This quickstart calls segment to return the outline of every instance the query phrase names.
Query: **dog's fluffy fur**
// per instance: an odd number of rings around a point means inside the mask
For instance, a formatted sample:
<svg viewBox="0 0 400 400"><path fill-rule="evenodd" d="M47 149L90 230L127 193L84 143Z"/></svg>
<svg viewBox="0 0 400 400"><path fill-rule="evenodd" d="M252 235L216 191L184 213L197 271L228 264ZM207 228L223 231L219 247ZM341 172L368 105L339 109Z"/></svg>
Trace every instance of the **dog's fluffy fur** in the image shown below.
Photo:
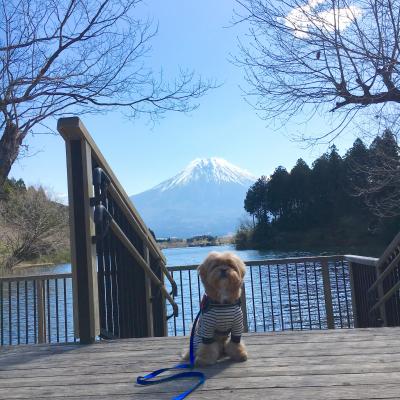
<svg viewBox="0 0 400 400"><path fill-rule="evenodd" d="M198 268L198 272L204 287L205 292L209 299L215 302L226 304L233 304L240 298L243 281L246 269L245 265L241 259L233 253L229 252L220 253L212 251ZM243 361L247 360L247 352L243 342L236 343L231 341L227 335L223 335L215 334L214 340L211 344L200 343L196 349L195 360L196 365L200 366L213 365L222 355L226 355L235 361ZM189 353L185 352L184 358L189 359Z"/></svg>

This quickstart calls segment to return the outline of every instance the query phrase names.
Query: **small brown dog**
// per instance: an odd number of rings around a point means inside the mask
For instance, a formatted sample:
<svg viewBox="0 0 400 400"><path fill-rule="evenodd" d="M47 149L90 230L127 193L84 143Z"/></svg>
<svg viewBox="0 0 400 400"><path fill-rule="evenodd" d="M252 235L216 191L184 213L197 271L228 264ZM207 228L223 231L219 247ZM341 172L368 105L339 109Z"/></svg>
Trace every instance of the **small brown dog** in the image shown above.
<svg viewBox="0 0 400 400"><path fill-rule="evenodd" d="M242 260L232 252L219 253L212 251L198 268L198 272L205 289L205 295L202 302L201 313L196 330L194 339L195 359L195 365L200 366L212 365L224 354L228 356L235 361L247 361L247 351L241 339L243 328L243 317L240 302L241 289L246 268ZM189 352L184 355L185 360L189 358Z"/></svg>

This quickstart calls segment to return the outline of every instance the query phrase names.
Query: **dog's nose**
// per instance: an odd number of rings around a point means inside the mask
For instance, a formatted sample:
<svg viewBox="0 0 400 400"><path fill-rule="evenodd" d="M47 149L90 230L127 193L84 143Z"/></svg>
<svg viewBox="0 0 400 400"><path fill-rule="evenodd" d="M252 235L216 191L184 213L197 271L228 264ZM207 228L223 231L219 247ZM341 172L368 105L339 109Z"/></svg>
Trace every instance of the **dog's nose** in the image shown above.
<svg viewBox="0 0 400 400"><path fill-rule="evenodd" d="M227 269L221 269L220 273L221 277L226 277L227 275Z"/></svg>

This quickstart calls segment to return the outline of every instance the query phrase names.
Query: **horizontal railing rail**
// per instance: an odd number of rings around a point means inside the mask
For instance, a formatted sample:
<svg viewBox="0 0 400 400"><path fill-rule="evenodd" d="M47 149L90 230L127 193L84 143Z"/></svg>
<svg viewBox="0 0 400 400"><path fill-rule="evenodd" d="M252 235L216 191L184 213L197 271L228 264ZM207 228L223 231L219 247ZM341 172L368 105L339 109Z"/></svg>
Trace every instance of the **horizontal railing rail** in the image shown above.
<svg viewBox="0 0 400 400"><path fill-rule="evenodd" d="M73 321L72 276L69 272L65 274L47 274L28 276L12 276L0 277L0 345L30 344L74 341Z"/></svg>
<svg viewBox="0 0 400 400"><path fill-rule="evenodd" d="M314 329L345 328L354 327L355 319L354 313L356 304L353 300L352 285L350 266L357 256L351 256L333 255L329 256L307 257L246 261L247 269L244 285L245 298L244 309L247 324L246 329L251 332ZM198 311L203 291L203 287L196 271L198 265L185 265L168 267L178 285L178 297L177 301L180 309L180 315L170 320L168 326L168 335L188 335L194 317ZM369 271L373 268L374 263L373 259L361 257L366 264L362 267ZM357 276L355 279L359 289L367 292L368 286L362 285Z"/></svg>
<svg viewBox="0 0 400 400"><path fill-rule="evenodd" d="M332 255L330 256L318 256L314 257L312 256L293 258L268 259L264 260L257 260L245 261L246 266L255 266L260 265L260 261L264 265L270 265L291 263L310 262L337 260L341 260L349 256L337 255ZM190 265L176 266L167 266L168 270L171 272L182 270L196 270L199 266L195 264Z"/></svg>

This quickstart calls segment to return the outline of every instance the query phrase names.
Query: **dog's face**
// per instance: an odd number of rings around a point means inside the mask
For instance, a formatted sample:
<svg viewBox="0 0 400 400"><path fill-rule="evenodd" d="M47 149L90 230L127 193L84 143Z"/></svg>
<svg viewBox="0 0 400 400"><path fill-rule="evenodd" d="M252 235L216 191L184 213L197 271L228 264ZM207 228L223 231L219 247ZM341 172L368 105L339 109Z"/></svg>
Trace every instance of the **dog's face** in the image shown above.
<svg viewBox="0 0 400 400"><path fill-rule="evenodd" d="M198 267L198 271L206 292L211 299L224 303L228 303L233 302L240 297L241 289L246 268L245 265L241 259L233 253L229 252L221 253L215 252L211 252L202 264Z"/></svg>

